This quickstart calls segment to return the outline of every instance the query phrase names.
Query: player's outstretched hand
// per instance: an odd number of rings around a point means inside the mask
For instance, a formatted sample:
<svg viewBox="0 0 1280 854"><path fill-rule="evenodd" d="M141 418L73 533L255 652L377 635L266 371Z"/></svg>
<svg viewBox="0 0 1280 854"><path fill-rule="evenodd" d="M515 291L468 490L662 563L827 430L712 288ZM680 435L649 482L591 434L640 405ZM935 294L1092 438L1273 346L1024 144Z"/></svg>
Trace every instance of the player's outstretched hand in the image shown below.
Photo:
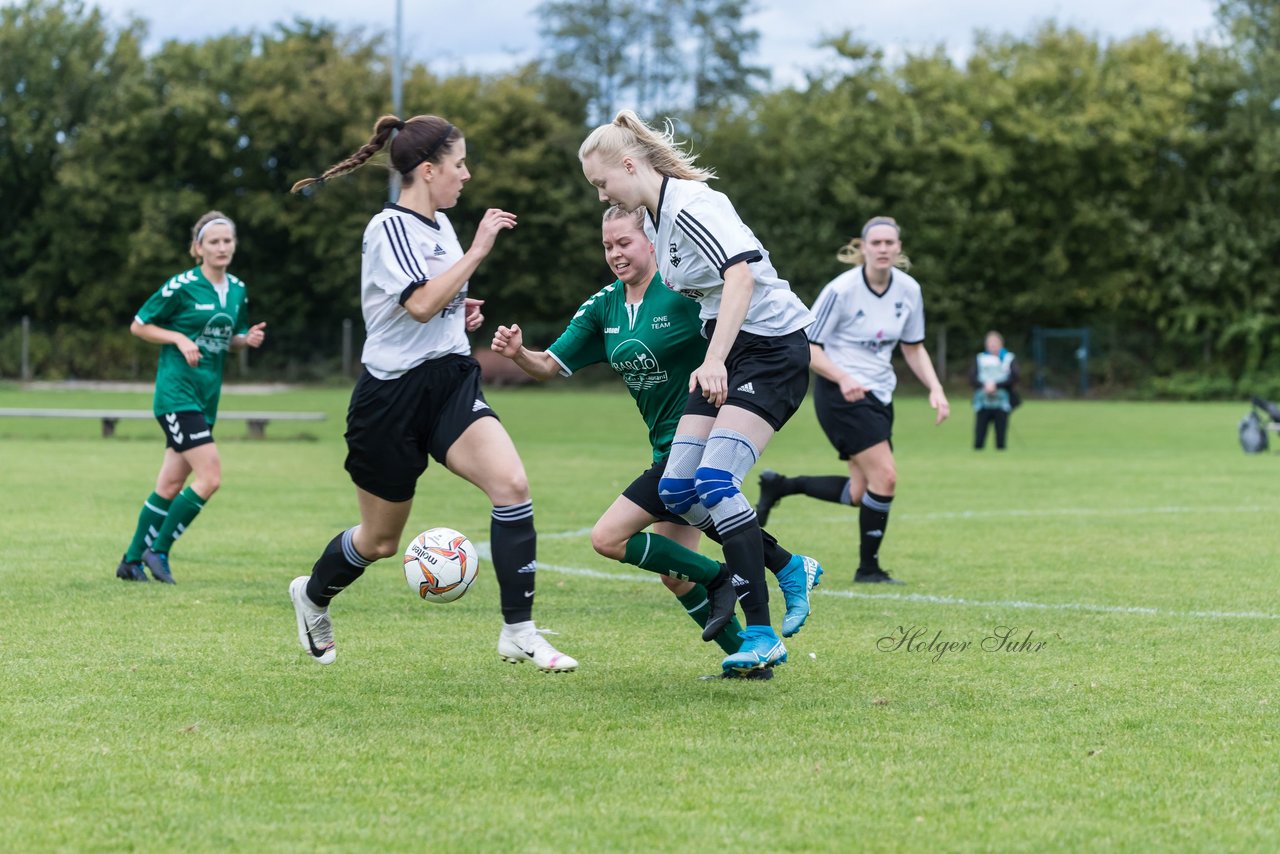
<svg viewBox="0 0 1280 854"><path fill-rule="evenodd" d="M265 334L266 322L261 322L250 327L245 337L245 342L247 346L257 348L261 346L265 338Z"/></svg>
<svg viewBox="0 0 1280 854"><path fill-rule="evenodd" d="M518 325L514 324L510 327L500 325L495 332L491 348L495 352L505 357L513 359L520 351L523 345L522 331Z"/></svg>
<svg viewBox="0 0 1280 854"><path fill-rule="evenodd" d="M517 219L515 214L498 209L487 209L479 225L472 245L472 249L478 249L486 254L491 250L500 231L515 228Z"/></svg>
<svg viewBox="0 0 1280 854"><path fill-rule="evenodd" d="M935 426L939 425L949 417L950 411L949 403L943 390L939 387L930 392L929 401L930 405L936 412Z"/></svg>
<svg viewBox="0 0 1280 854"><path fill-rule="evenodd" d="M467 332L473 332L480 328L484 321L484 316L481 311L481 307L486 301L469 297L465 299L465 327Z"/></svg>

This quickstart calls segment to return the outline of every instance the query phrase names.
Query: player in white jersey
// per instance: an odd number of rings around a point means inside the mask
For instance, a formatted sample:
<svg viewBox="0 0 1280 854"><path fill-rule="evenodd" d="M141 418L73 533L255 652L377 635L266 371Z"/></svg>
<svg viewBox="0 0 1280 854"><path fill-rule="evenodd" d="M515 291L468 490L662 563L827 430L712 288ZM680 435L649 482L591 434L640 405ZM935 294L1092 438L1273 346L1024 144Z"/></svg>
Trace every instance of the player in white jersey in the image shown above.
<svg viewBox="0 0 1280 854"><path fill-rule="evenodd" d="M328 169L320 178L297 182L293 192L358 168L385 146L403 184L399 200L374 216L363 234L360 295L367 336L362 358L365 368L355 387L348 412L346 467L356 487L361 523L338 534L324 550L309 576L299 576L289 585L301 646L321 664L330 664L336 657L329 608L331 599L361 576L371 562L400 553L400 539L411 509L417 480L428 466L428 454L451 471L479 487L493 503L490 531L493 570L499 585L504 624L497 644L500 657L512 663L531 661L544 671L573 671L578 662L554 649L538 632L531 617L536 574L536 537L526 472L514 444L481 393L479 364L471 357L467 334L481 325L480 301L468 299L467 281L493 247L499 232L516 227L516 215L497 209L486 210L470 248L464 252L443 209L454 207L469 176L465 138L456 126L437 116L416 116L407 121L387 115L377 121L372 138L352 156Z"/></svg>
<svg viewBox="0 0 1280 854"><path fill-rule="evenodd" d="M595 129L578 149L584 175L597 189L600 200L632 211L643 208L656 249L660 275L667 288L698 301L708 347L704 361L689 376L689 394L658 489L666 508L704 531L714 527L721 539L729 577L707 588L713 604L706 630L711 634L733 615L734 596L726 590L736 575L750 583L741 600L746 625L741 649L722 660L723 670L747 671L784 663L788 653L771 626L760 527L753 508L740 491L741 483L771 438L797 410L808 388L808 347L803 331L814 318L773 268L766 249L738 216L729 198L705 186L714 173L694 166L692 157L676 146L670 132L659 133L625 109L611 123Z"/></svg>
<svg viewBox="0 0 1280 854"><path fill-rule="evenodd" d="M817 320L809 329L813 370L818 376L813 397L819 422L842 460L847 460L849 476L786 476L767 470L761 474L757 512L763 525L772 507L786 495L802 494L828 501L860 506L860 562L853 581L861 583L898 583L878 563L896 485L896 468L892 450L893 396L897 380L890 361L893 349L898 345L908 366L929 391L929 401L939 424L949 416L949 404L924 345L924 312L920 284L906 272L910 261L901 252L900 228L891 217L875 217L841 252L838 259L855 267L828 283L813 306Z"/></svg>

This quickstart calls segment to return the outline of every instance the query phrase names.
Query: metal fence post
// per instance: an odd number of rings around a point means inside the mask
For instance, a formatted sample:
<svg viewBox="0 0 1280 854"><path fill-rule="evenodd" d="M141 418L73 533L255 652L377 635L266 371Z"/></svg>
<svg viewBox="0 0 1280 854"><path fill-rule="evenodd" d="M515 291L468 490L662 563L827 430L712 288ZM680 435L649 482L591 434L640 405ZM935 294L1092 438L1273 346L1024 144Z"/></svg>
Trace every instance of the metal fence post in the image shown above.
<svg viewBox="0 0 1280 854"><path fill-rule="evenodd" d="M22 382L29 382L31 379L30 356L29 352L30 346L30 320L29 316L23 316L21 323L21 344L20 373Z"/></svg>
<svg viewBox="0 0 1280 854"><path fill-rule="evenodd" d="M353 325L351 319L345 318L342 323L342 355L341 359L342 373L344 377L350 377L352 373L352 335Z"/></svg>

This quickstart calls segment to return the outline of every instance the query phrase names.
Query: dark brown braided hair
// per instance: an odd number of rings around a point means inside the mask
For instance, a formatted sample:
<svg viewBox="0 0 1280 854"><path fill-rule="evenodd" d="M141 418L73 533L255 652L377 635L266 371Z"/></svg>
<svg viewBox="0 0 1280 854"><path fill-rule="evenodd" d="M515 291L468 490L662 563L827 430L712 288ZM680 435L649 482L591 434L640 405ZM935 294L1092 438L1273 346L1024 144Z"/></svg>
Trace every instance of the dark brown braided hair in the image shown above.
<svg viewBox="0 0 1280 854"><path fill-rule="evenodd" d="M390 144L389 160L392 167L409 181L413 170L423 162L439 163L463 135L459 129L439 116L423 115L415 116L406 121L392 115L384 115L375 123L373 136L359 149L347 158L332 166L318 177L302 179L293 185L291 192L296 193L307 187L350 172L362 166L374 155L385 148L394 131L398 131Z"/></svg>

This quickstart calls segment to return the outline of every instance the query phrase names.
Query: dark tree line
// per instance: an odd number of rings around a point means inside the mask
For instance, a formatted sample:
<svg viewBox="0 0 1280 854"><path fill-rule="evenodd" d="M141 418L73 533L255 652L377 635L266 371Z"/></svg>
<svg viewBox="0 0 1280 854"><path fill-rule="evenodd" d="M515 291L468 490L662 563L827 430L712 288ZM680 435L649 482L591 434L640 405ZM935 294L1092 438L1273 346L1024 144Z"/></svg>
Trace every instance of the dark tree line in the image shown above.
<svg viewBox="0 0 1280 854"><path fill-rule="evenodd" d="M648 117L673 116L802 296L810 299L840 268L834 253L871 214L890 213L904 224L904 243L925 288L931 327L948 329L953 355L968 355L985 328L998 326L1021 348L1031 327L1089 326L1100 351L1090 364L1100 382L1191 395L1280 392L1280 2L1229 0L1219 7L1224 40L1181 46L1153 33L1111 43L1049 25L1030 35L981 37L963 66L934 51L889 64L875 47L846 36L828 42L830 63L801 87L769 88L750 58L757 35L744 26L747 2L675 0L647 4L583 0L543 4L546 60L505 74L438 77L418 65L406 76L406 110L444 114L466 131L474 179L453 216L465 241L483 207L500 206L518 212L521 222L472 283L493 322L513 320L548 337L607 276L599 248L599 205L580 173L575 151L587 129L621 105L638 105ZM255 364L266 373L321 374L335 367L342 319L358 318L359 234L386 194L386 171L369 167L303 197L287 194L293 180L317 173L359 146L390 102L384 39L299 19L266 32L166 44L149 56L142 53L143 23L111 27L97 10L69 0L28 0L0 9L0 374L16 374L18 319L32 318L35 368L41 376L144 376L154 355L126 334L131 313L164 278L186 265L187 229L200 213L215 206L236 217L242 232L235 269L250 285L255 314L269 320L274 334Z"/></svg>

